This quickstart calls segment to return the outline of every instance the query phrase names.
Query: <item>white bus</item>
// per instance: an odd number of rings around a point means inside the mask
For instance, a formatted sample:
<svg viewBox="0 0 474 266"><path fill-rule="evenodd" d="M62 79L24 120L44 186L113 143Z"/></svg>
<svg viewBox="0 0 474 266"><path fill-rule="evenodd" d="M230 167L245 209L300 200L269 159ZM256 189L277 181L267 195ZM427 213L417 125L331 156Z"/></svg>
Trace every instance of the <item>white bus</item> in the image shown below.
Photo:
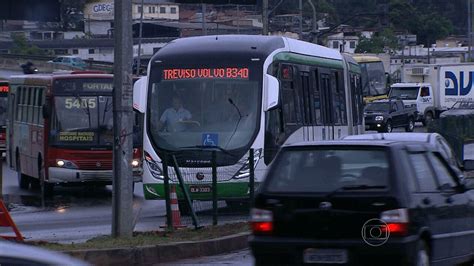
<svg viewBox="0 0 474 266"><path fill-rule="evenodd" d="M148 75L137 82L134 87L134 108L145 114L143 183L145 199L164 199L162 159L164 155L172 153L176 158L192 200L211 200L211 150L217 151L218 198L229 203L249 197L249 149L255 149L255 184L261 182L266 168L282 145L293 142L340 139L348 135L363 133L363 100L359 65L351 57L318 45L278 36L219 35L178 39L169 43L153 56L148 67ZM176 173L169 166L170 182L177 183ZM184 200L183 194L178 188L178 200Z"/></svg>

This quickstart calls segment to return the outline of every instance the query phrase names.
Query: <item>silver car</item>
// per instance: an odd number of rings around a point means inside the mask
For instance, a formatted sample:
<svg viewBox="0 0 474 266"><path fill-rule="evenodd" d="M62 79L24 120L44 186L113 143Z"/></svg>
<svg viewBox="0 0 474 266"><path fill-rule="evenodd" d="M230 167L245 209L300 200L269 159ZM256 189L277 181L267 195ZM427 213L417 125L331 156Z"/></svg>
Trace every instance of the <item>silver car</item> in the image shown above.
<svg viewBox="0 0 474 266"><path fill-rule="evenodd" d="M431 144L433 148L439 152L453 168L457 173L461 173L461 170L459 168L459 162L456 156L451 147L444 137L437 133L372 133L374 134L351 135L342 139L347 140L380 140L399 141L422 142Z"/></svg>

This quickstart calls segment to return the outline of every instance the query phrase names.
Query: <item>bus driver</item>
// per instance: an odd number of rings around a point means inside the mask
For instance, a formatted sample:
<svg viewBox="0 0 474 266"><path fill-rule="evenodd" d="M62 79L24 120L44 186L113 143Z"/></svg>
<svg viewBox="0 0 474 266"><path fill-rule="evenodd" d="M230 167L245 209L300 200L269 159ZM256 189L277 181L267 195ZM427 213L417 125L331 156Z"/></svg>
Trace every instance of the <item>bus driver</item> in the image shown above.
<svg viewBox="0 0 474 266"><path fill-rule="evenodd" d="M191 113L183 107L182 100L177 96L173 96L172 103L172 107L165 110L160 118L158 130L162 130L163 128L168 132L173 132L180 131L184 130L184 127L178 125L178 122L185 121L189 121L192 117Z"/></svg>

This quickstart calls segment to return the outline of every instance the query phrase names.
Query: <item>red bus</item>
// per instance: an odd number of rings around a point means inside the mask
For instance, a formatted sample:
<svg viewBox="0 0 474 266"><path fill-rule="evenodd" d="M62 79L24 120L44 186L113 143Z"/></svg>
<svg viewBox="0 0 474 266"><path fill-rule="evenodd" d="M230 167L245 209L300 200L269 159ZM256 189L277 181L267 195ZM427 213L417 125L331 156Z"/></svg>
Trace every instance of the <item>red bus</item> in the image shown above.
<svg viewBox="0 0 474 266"><path fill-rule="evenodd" d="M28 189L30 185L34 187L40 187L44 196L52 194L54 185L87 184L94 184L106 185L112 183L113 111L112 97L113 89L113 76L108 74L86 73L82 72L76 73L70 73L16 76L11 79L10 83L9 104L9 129L7 144L9 166L18 172L18 180L20 188ZM141 181L141 166L139 149L134 149L134 158L131 163L134 167L134 182Z"/></svg>
<svg viewBox="0 0 474 266"><path fill-rule="evenodd" d="M6 153L6 130L7 120L8 100L9 82L0 80L0 154L2 157L6 156L5 151Z"/></svg>

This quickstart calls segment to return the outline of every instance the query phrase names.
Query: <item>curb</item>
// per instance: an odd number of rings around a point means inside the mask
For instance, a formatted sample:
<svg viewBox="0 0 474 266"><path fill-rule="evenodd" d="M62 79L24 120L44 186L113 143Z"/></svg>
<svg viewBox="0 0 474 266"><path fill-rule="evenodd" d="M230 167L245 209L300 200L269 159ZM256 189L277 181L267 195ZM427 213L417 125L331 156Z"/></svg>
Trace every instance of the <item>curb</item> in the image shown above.
<svg viewBox="0 0 474 266"><path fill-rule="evenodd" d="M143 246L139 247L93 250L88 250L66 251L65 253L74 257L95 265L150 265L168 262L195 257L216 255L242 249L248 247L248 237L251 233L241 233L209 240L199 241L192 241L180 242L151 246Z"/></svg>

